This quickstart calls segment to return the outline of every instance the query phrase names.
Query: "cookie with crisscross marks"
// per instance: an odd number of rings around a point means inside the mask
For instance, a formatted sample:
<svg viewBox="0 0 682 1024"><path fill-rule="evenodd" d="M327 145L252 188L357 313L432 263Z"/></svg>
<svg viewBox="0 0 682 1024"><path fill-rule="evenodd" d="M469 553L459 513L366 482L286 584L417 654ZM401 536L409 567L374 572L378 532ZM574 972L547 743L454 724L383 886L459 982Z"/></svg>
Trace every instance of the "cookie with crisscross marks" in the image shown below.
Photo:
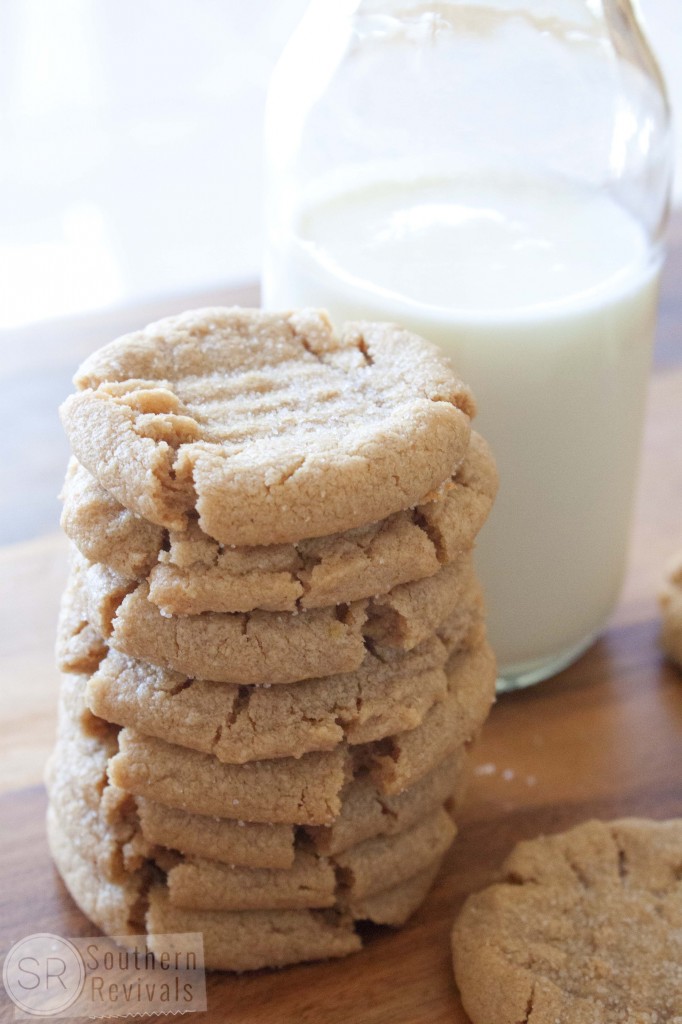
<svg viewBox="0 0 682 1024"><path fill-rule="evenodd" d="M502 881L469 898L453 929L454 968L464 1007L475 1024L679 1024L682 1019L682 820L660 821L625 819L609 822L587 821L563 833L520 843L503 864Z"/></svg>
<svg viewBox="0 0 682 1024"><path fill-rule="evenodd" d="M196 515L202 532L224 544L252 545L294 542L359 527L411 507L449 478L466 453L474 404L470 393L435 347L397 326L364 322L346 324L337 336L325 314L311 309L285 315L243 309L208 308L162 320L94 352L75 375L76 392L62 405L63 422L76 458L122 506L165 528L182 531Z"/></svg>

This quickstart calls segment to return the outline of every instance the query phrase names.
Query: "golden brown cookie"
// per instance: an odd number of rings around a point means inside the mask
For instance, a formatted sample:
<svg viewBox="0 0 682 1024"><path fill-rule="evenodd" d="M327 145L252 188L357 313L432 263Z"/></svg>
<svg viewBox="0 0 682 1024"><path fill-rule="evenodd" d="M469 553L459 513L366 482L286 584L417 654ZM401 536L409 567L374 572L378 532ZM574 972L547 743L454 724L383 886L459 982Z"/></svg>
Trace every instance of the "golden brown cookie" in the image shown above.
<svg viewBox="0 0 682 1024"><path fill-rule="evenodd" d="M455 612L460 604L473 601L475 586L471 554L465 553L430 577L394 588L390 593L361 602L294 613L215 613L178 617L164 616L149 599L148 584L128 580L101 566L85 563L76 553L69 588L86 590L89 624L116 649L136 659L199 678L245 684L286 683L358 670L366 656L367 643L409 651L428 637Z"/></svg>
<svg viewBox="0 0 682 1024"><path fill-rule="evenodd" d="M320 854L335 855L368 839L384 836L394 836L408 828L461 790L467 771L467 756L461 752L438 764L432 772L413 787L393 796L382 795L366 775L350 781L342 793L340 813L331 825L299 828L284 824L259 824L191 813L138 796L136 803L141 831L150 846L161 845L177 850L188 856L248 867L290 868L301 840Z"/></svg>
<svg viewBox="0 0 682 1024"><path fill-rule="evenodd" d="M291 866L284 869L258 868L230 865L215 861L192 858L182 860L170 866L167 875L170 903L175 906L193 909L220 910L320 909L334 907L336 902L336 877L333 865L328 858L319 858L312 852L298 850Z"/></svg>
<svg viewBox="0 0 682 1024"><path fill-rule="evenodd" d="M256 823L197 814L168 806L146 798L138 797L136 803L141 832L150 845L166 846L186 855L247 867L276 868L287 868L292 866L294 859L295 826L288 824Z"/></svg>
<svg viewBox="0 0 682 1024"><path fill-rule="evenodd" d="M313 310L280 315L253 310L212 308L166 319L118 340L93 354L74 377L77 390L62 406L62 419L75 456L124 507L167 529L183 530L196 512L203 532L225 544L248 545L286 543L360 527L412 506L448 478L465 454L474 406L469 390L455 377L448 362L432 345L391 324L348 323L337 338L324 314Z"/></svg>
<svg viewBox="0 0 682 1024"><path fill-rule="evenodd" d="M132 839L136 829L125 810L126 803L132 799L120 790L114 791L123 797L117 807L109 794L106 811L102 803L103 794L107 789L107 764L111 751L109 745L74 729L68 731L64 728L46 767L45 780L53 811L65 823L74 848L83 857L95 861L99 871L110 880L119 880L125 872L123 846Z"/></svg>
<svg viewBox="0 0 682 1024"><path fill-rule="evenodd" d="M449 629L447 646L437 635L387 661L370 652L355 672L278 686L243 687L194 679L129 658L111 649L87 684L86 701L91 711L102 719L172 743L215 755L221 762L236 763L282 757L297 757L312 751L330 750L345 741L352 745L372 742L418 726L432 706L457 685L456 680L449 681L446 667L456 637L455 650L467 651L480 644L482 626L474 608L461 617L462 626L471 623L467 632ZM456 671L463 675L469 670L467 658L456 661Z"/></svg>
<svg viewBox="0 0 682 1024"><path fill-rule="evenodd" d="M56 652L57 665L62 672L93 673L107 653L107 646L103 638L89 622L87 595L78 575L74 578L74 571L77 575L79 571L72 561L72 576L62 595L61 599L57 629Z"/></svg>
<svg viewBox="0 0 682 1024"><path fill-rule="evenodd" d="M367 771L381 794L399 794L429 774L439 763L474 739L487 715L494 696L495 662L487 643L470 653L454 656L449 665L448 678L457 681L454 689L428 712L418 727L377 742L349 748L343 744L329 751L235 765L223 763L214 756L164 742L126 728L119 735L120 752L109 762L109 777L114 784L138 796L197 814L253 821L329 826L340 814L342 789L352 776ZM457 672L452 663L466 658L467 672Z"/></svg>
<svg viewBox="0 0 682 1024"><path fill-rule="evenodd" d="M146 918L150 950L155 951L155 935L174 933L201 932L203 936L204 960L206 968L216 970L243 971L346 956L362 947L361 937L354 930L352 916L334 911L297 910L228 912L212 910L193 910L171 906L165 885L157 884L149 890L149 906Z"/></svg>
<svg viewBox="0 0 682 1024"><path fill-rule="evenodd" d="M396 886L371 896L340 899L338 909L327 910L241 911L198 910L172 906L166 886L156 885L150 890L147 917L150 948L154 948L154 933L202 931L206 966L213 969L240 971L345 955L362 947L362 941L353 928L353 919L397 926L402 925L422 903L438 871L439 863L437 859L427 870Z"/></svg>
<svg viewBox="0 0 682 1024"><path fill-rule="evenodd" d="M339 898L339 908L350 914L357 920L368 920L376 924L398 927L405 923L423 902L432 886L440 868L441 860L436 858L428 868L396 886L371 895L357 896L348 894Z"/></svg>
<svg viewBox="0 0 682 1024"><path fill-rule="evenodd" d="M399 794L388 795L380 792L368 776L361 775L350 782L342 794L341 813L330 826L307 826L302 830L317 852L331 856L338 854L369 839L384 836L394 836L412 827L420 820L448 800L457 801L461 793L467 776L468 758L466 751L462 749L447 757L433 768L430 773Z"/></svg>
<svg viewBox="0 0 682 1024"><path fill-rule="evenodd" d="M74 849L56 817L48 812L48 836L52 855L71 895L82 911L103 931L119 936L148 934L148 947L154 951L157 935L190 931L203 933L206 968L241 971L344 956L361 948L362 942L353 925L355 919L396 926L403 924L424 900L439 869L439 860L405 882L370 896L353 898L341 896L337 910L272 910L228 912L213 910L196 910L172 906L166 885L142 871L130 874L116 882L111 882L99 872L95 864L81 857Z"/></svg>
<svg viewBox="0 0 682 1024"><path fill-rule="evenodd" d="M443 760L424 778L398 795L382 795L368 776L363 774L348 782L342 792L340 813L330 825L294 829L292 824L254 823L185 811L142 797L135 799L108 781L107 761L119 751L118 730L92 715L83 703L84 680L74 676L63 676L60 699L60 717L57 744L48 764L47 783L52 802L64 810L63 816L80 831L83 816L99 815L109 831L129 845L124 850L127 862L141 853L140 843L132 844L131 823L139 830L147 849L163 845L186 855L250 867L286 868L292 866L296 848L312 848L319 854L334 855L373 837L398 835L446 802L458 799L466 782L468 758L463 748Z"/></svg>
<svg viewBox="0 0 682 1024"><path fill-rule="evenodd" d="M168 615L199 614L203 612L294 611L346 603L385 593L400 584L427 577L471 547L490 510L498 486L495 465L486 443L474 432L463 461L434 499L345 533L302 541L296 544L238 548L222 545L205 535L194 521L185 532L167 532L120 506L75 459L71 461L63 491L62 527L85 558L127 577L149 580L149 599Z"/></svg>
<svg viewBox="0 0 682 1024"><path fill-rule="evenodd" d="M449 815L441 808L422 819L411 828L391 837L371 838L331 858L309 850L298 849L291 867L282 869L239 867L204 859L184 859L170 867L167 876L170 902L175 906L211 910L290 909L319 909L336 906L340 897L346 901L374 895L407 881L439 862L454 838L455 828Z"/></svg>
<svg viewBox="0 0 682 1024"><path fill-rule="evenodd" d="M249 821L300 824L329 824L338 814L341 806L340 794L352 771L352 764L346 747L340 746L329 752L305 754L300 758L284 758L237 765L221 763L217 758L135 733L124 728L119 735L120 752L109 761L109 778L113 784L138 796L142 796L195 813Z"/></svg>
<svg viewBox="0 0 682 1024"><path fill-rule="evenodd" d="M106 931L121 935L144 933L158 934L161 920L177 922L195 914L200 929L219 938L223 956L209 955L206 966L237 970L280 965L283 947L271 939L283 930L290 940L287 962L339 954L338 943L330 942L329 925L343 927L347 939L353 935L352 918L397 925L406 920L424 898L455 831L447 813L440 811L393 839L370 840L342 855L343 866L309 852L299 851L290 870L236 868L208 861L182 861L171 851L152 849L148 852L161 870L144 858L112 873L110 848L123 841L102 827L88 835L84 845L78 820L83 808L75 807L75 821L68 821L59 802L51 799L48 811L48 834L51 850L64 881L81 909ZM238 955L230 943L236 930L245 940ZM344 947L346 952L357 947L357 939ZM122 849L118 849L118 862L123 862ZM313 911L328 908L321 917Z"/></svg>
<svg viewBox="0 0 682 1024"><path fill-rule="evenodd" d="M163 528L128 510L113 498L75 458L71 456L60 496L63 503L60 525L65 533L86 560L103 564L124 576L140 578L148 574L159 559L167 542L168 534Z"/></svg>
<svg viewBox="0 0 682 1024"><path fill-rule="evenodd" d="M467 654L455 654L448 663L448 677L454 684L445 699L432 707L418 727L377 743L353 749L361 752L358 761L363 758L371 776L382 793L393 794L400 793L426 775L444 758L471 742L477 737L495 699L496 661L493 653L486 641Z"/></svg>
<svg viewBox="0 0 682 1024"><path fill-rule="evenodd" d="M339 891L347 894L347 899L358 899L378 893L407 881L416 874L426 870L436 861L440 863L444 854L451 845L456 834L456 829L450 816L442 807L420 819L414 826L395 835L369 839L329 858L336 868Z"/></svg>
<svg viewBox="0 0 682 1024"><path fill-rule="evenodd" d="M680 666L682 666L682 552L668 566L666 573L664 585L659 596L662 620L661 643L667 655Z"/></svg>
<svg viewBox="0 0 682 1024"><path fill-rule="evenodd" d="M48 763L46 782L51 805L59 817L76 850L88 859L95 861L99 871L110 880L118 880L123 872L140 866L140 858L151 857L155 847L163 846L191 855L254 867L291 867L294 859L294 827L289 825L262 824L200 816L134 797L108 782L107 762L118 750L117 735L100 737L87 735L79 722L71 719L68 712L62 716L57 743Z"/></svg>
<svg viewBox="0 0 682 1024"><path fill-rule="evenodd" d="M501 882L469 898L453 928L454 969L463 1004L474 1024L556 1024L621 1024L625 1022L679 1022L682 1018L682 822L627 819L610 822L588 821L566 832L520 843L503 864Z"/></svg>
<svg viewBox="0 0 682 1024"><path fill-rule="evenodd" d="M347 955L361 948L361 940L354 930L352 916L334 911L267 911L224 913L209 911L192 911L170 907L166 885L151 879L141 870L112 883L99 872L95 864L77 853L54 813L48 812L48 837L51 854L72 897L83 912L105 933L118 936L149 934L149 949L155 950L155 936L188 931L204 933L204 963L208 969L244 970Z"/></svg>
<svg viewBox="0 0 682 1024"><path fill-rule="evenodd" d="M84 695L87 679L76 675L64 675L60 689L59 714L56 745L47 763L45 774L45 782L53 811L57 813L74 848L85 859L94 860L99 872L111 881L119 880L123 873L140 866L150 844L141 836L134 797L108 783L108 760L118 752L118 729L93 715L85 705Z"/></svg>
<svg viewBox="0 0 682 1024"><path fill-rule="evenodd" d="M65 831L53 808L48 808L47 830L50 852L66 886L74 900L85 915L107 934L119 936L144 934L146 905L145 890L150 880L147 872L141 871L123 874L114 881L110 880L95 861L84 856L74 845L73 840Z"/></svg>
<svg viewBox="0 0 682 1024"><path fill-rule="evenodd" d="M76 853L82 858L93 863L101 876L112 882L120 881L127 875L142 868L155 852L140 831L134 798L116 787L106 785L106 772L102 781L102 795L98 808L87 807L80 777L72 776L68 782L58 776L54 781L48 778L49 806ZM70 751L65 744L57 745L55 755L67 759Z"/></svg>

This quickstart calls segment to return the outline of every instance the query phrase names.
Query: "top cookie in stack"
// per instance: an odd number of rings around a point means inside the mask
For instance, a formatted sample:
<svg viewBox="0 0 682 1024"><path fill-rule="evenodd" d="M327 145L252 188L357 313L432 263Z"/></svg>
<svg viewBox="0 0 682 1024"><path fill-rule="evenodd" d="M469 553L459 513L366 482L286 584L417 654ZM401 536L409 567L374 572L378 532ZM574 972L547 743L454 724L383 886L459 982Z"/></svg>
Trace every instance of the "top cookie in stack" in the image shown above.
<svg viewBox="0 0 682 1024"><path fill-rule="evenodd" d="M466 452L473 401L470 393L434 348L395 326L350 323L337 338L325 316L312 312L280 316L251 311L208 309L165 320L107 346L85 362L74 380L78 391L63 404L62 419L76 458L123 507L168 530L185 531L196 516L202 532L224 545L271 545L324 536L362 526L414 505L447 480Z"/></svg>
<svg viewBox="0 0 682 1024"><path fill-rule="evenodd" d="M103 348L82 365L61 415L74 453L64 489L63 526L77 549L63 607L59 654L69 698L63 726L52 771L51 841L56 860L74 896L101 927L120 929L120 916L108 917L92 893L133 891L137 928L144 889L148 931L204 930L208 965L240 969L347 952L357 945L353 919L399 923L421 902L453 833L442 802L460 787L466 748L482 726L494 694L494 660L484 638L481 598L471 564L472 545L495 497L496 469L484 441L470 431L473 397L434 347L395 325L348 323L337 337L323 312L278 315L239 309L207 309L162 321ZM71 836L82 771L69 753L86 726L100 762L109 760L106 807L125 806L127 844L133 832L143 853L120 877L124 848L101 816L89 846ZM276 860L228 837L236 820L269 829L267 849L279 843ZM272 945L277 913L295 937L288 951ZM393 812L390 800L407 800L412 814ZM334 935L319 945L333 913ZM160 823L175 820L174 842ZM353 812L363 791L367 814ZM293 853L285 866L280 851L288 843ZM216 820L226 826L216 847Z"/></svg>

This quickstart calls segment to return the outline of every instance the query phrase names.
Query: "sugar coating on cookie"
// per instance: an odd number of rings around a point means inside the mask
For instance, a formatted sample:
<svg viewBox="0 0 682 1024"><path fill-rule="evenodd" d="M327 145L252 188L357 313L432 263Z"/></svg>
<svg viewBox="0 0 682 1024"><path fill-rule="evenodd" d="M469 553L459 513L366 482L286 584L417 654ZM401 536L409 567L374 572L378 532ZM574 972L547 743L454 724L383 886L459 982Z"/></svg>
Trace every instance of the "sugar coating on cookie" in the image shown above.
<svg viewBox="0 0 682 1024"><path fill-rule="evenodd" d="M165 528L182 531L195 513L203 532L224 544L251 545L293 542L359 527L411 506L449 477L466 452L474 406L471 394L434 346L397 326L365 322L346 324L337 336L325 314L312 310L280 315L253 310L209 308L162 320L112 343L89 357L75 377L77 392L62 405L62 419L75 456L124 507Z"/></svg>
<svg viewBox="0 0 682 1024"><path fill-rule="evenodd" d="M475 1024L623 1024L662 1024L682 1021L682 820L661 822L639 819L626 819L609 822L588 821L564 833L519 843L502 867L503 880L468 899L453 928L453 967L464 1007Z"/></svg>
<svg viewBox="0 0 682 1024"><path fill-rule="evenodd" d="M682 553L681 551L669 565L666 572L664 585L659 595L662 620L661 643L667 655L682 668Z"/></svg>

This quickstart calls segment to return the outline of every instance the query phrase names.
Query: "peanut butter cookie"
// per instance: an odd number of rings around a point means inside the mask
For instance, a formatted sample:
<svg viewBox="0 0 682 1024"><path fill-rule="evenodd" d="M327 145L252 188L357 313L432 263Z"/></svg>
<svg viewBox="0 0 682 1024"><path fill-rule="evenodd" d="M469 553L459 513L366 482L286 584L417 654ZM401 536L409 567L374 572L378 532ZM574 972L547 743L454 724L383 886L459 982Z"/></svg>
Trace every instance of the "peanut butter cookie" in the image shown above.
<svg viewBox="0 0 682 1024"><path fill-rule="evenodd" d="M463 634L458 632L452 647L435 635L414 648L385 661L370 651L355 672L283 685L242 687L191 678L132 659L111 648L87 686L86 701L92 712L102 719L175 744L215 755L221 762L238 763L280 757L298 757L312 751L330 750L345 741L352 745L371 742L419 726L430 708L458 685L454 678L449 683L446 663L453 652L474 649L481 637L481 625L470 612L471 627ZM454 663L454 671L465 677L470 665L466 656Z"/></svg>
<svg viewBox="0 0 682 1024"><path fill-rule="evenodd" d="M474 581L471 553L465 553L430 577L396 587L387 594L361 602L304 611L296 614L258 611L250 613L205 613L201 615L167 617L149 599L148 584L128 580L99 565L89 565L76 553L70 588L86 590L89 625L114 648L136 659L191 676L219 682L246 684L279 684L355 671L364 663L368 643L393 649L412 650L454 614L458 606L472 600Z"/></svg>
<svg viewBox="0 0 682 1024"><path fill-rule="evenodd" d="M203 533L195 521L184 532L168 532L125 509L75 460L71 461L63 491L62 527L87 560L100 563L123 576L149 580L149 599L166 615L191 615L205 612L294 611L350 602L385 593L397 585L427 577L471 547L490 510L497 488L496 468L486 443L474 432L469 447L454 475L432 499L373 523L330 536L303 540L296 544L253 547L223 546Z"/></svg>
<svg viewBox="0 0 682 1024"><path fill-rule="evenodd" d="M682 822L626 819L610 822L589 821L561 834L520 843L503 864L501 882L469 898L453 929L454 969L463 1004L474 1024L610 1024L682 1021Z"/></svg>
<svg viewBox="0 0 682 1024"><path fill-rule="evenodd" d="M330 751L306 753L299 758L290 757L236 764L224 764L215 756L165 742L125 727L119 735L119 751L109 763L110 781L133 794L192 813L251 821L330 826L340 813L344 786L353 777L366 771L381 794L399 794L426 776L441 762L476 737L493 701L495 681L495 659L485 643L470 655L454 655L447 673L457 683L443 700L430 709L419 726L377 742L350 747L341 744ZM451 663L466 658L466 672L457 672Z"/></svg>
<svg viewBox="0 0 682 1024"><path fill-rule="evenodd" d="M313 310L280 315L253 310L213 308L193 311L155 323L97 351L82 365L75 378L77 392L62 405L62 419L75 456L125 508L166 529L184 531L195 514L203 532L223 544L252 545L294 542L360 527L412 506L449 478L465 454L474 407L470 393L435 347L393 324L348 323L336 337L325 314Z"/></svg>

